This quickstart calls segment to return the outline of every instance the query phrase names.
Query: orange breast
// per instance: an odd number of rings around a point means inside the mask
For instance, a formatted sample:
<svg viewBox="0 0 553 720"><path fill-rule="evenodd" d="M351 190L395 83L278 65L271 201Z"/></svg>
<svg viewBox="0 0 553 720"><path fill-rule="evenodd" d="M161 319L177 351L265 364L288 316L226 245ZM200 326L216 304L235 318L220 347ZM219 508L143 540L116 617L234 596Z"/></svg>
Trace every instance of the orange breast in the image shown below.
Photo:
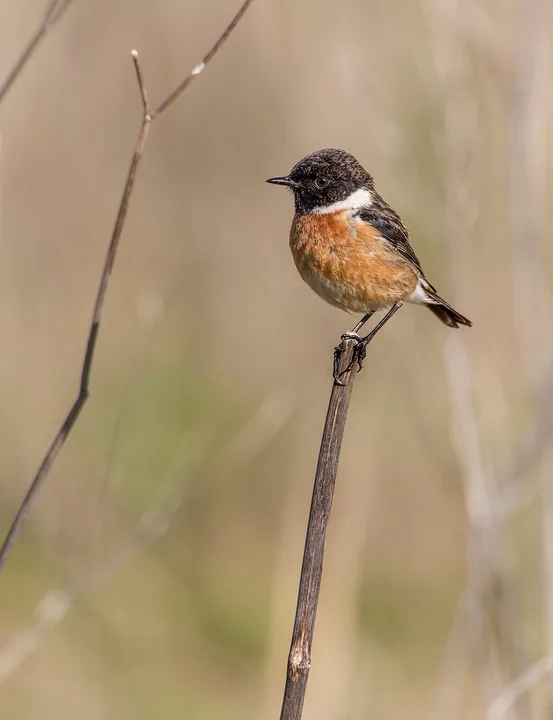
<svg viewBox="0 0 553 720"><path fill-rule="evenodd" d="M290 236L290 246L295 263L302 278L319 296L329 303L346 311L364 313L386 308L407 297L414 291L418 281L418 271L406 260L368 224L354 220L344 210L336 213L296 216L293 221Z"/></svg>

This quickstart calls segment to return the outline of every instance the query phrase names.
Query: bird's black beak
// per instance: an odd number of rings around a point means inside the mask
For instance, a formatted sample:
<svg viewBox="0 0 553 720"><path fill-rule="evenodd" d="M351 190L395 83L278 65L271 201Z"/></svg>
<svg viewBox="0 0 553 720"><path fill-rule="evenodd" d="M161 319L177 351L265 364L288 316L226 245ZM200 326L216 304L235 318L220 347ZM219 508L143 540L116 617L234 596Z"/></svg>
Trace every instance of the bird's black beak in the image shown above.
<svg viewBox="0 0 553 720"><path fill-rule="evenodd" d="M293 188L298 187L298 183L293 180L288 176L284 176L280 177L276 177L267 179L266 182L271 184L282 185L287 186Z"/></svg>

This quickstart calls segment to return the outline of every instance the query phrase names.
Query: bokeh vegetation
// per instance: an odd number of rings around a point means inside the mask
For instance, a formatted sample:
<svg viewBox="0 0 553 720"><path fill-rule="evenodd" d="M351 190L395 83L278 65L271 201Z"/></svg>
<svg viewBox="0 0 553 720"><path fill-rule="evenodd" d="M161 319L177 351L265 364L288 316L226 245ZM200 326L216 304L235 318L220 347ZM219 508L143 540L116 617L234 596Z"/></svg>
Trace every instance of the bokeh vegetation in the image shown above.
<svg viewBox="0 0 553 720"><path fill-rule="evenodd" d="M304 719L479 718L528 665L553 651L550 476L551 220L547 202L551 183L551 15L546 2L424 0L256 1L226 47L184 97L152 129L111 285L92 380L92 397L53 472L0 582L0 714L7 719L266 719L278 716L311 487L331 376L332 347L353 319L323 304L300 282L286 246L292 199L263 183L266 177L286 173L298 158L321 146L345 147L374 174L378 189L405 218L427 276L475 324L454 334L420 308L404 308L374 344L355 388L338 479ZM154 105L194 66L235 10L223 0L148 3L144 0L78 0L41 48L0 108L0 381L1 525L5 528L74 394L94 295L142 111L129 52L138 47ZM5 75L41 15L41 3L10 0L0 6L0 78ZM542 682L516 717L546 718L549 699Z"/></svg>

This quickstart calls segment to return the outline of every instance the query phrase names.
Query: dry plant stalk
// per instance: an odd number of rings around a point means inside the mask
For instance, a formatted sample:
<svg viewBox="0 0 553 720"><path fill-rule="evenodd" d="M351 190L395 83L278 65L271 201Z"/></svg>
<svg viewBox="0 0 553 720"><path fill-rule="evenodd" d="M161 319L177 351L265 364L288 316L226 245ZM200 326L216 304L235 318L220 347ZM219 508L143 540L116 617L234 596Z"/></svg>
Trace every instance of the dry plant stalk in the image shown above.
<svg viewBox="0 0 553 720"><path fill-rule="evenodd" d="M195 66L181 84L153 111L150 107L137 50L131 52L143 105L142 123L127 176L122 196L102 272L97 293L84 356L78 393L67 415L45 455L15 516L0 550L0 570L3 568L18 537L39 491L69 434L74 426L89 395L89 382L98 336L103 308L111 274L128 210L129 201L134 188L138 167L142 157L152 122L175 102L214 57L236 27L253 0L244 0L240 8L224 31L199 64ZM46 18L40 39L53 23L68 6L71 0L53 2L49 7L52 16ZM15 78L23 66L21 59L9 76ZM27 60L37 43L37 41L27 53Z"/></svg>
<svg viewBox="0 0 553 720"><path fill-rule="evenodd" d="M42 21L22 51L19 57L13 66L4 82L0 88L0 104L42 41L57 23L65 13L74 0L51 0L46 9Z"/></svg>
<svg viewBox="0 0 553 720"><path fill-rule="evenodd" d="M332 389L320 447L306 537L291 645L288 660L286 682L281 711L280 720L300 720L302 713L311 661L311 650L321 583L326 535L332 504L338 463L354 380L358 367L356 361L350 371L342 376L343 386L334 383ZM356 342L350 339L342 341L339 363L339 374L348 368L352 360Z"/></svg>

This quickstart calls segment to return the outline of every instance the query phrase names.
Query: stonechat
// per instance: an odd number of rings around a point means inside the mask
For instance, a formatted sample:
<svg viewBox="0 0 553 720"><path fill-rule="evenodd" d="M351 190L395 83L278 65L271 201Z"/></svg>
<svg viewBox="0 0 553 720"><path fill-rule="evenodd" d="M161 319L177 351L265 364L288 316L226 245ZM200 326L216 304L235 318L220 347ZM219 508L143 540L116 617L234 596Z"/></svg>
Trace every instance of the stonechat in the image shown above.
<svg viewBox="0 0 553 720"><path fill-rule="evenodd" d="M360 368L365 355L367 344L405 302L426 306L445 324L453 328L473 324L443 300L425 277L421 265L410 244L408 231L401 218L376 191L373 178L350 153L339 149L323 149L306 156L298 162L287 176L271 178L266 182L288 187L294 193L295 211L290 233L290 248L300 276L321 298L332 305L348 312L364 314L352 331L341 337L356 339L356 358ZM367 336L359 337L358 331L374 313L382 310L389 311ZM335 362L335 380L341 384L336 372Z"/></svg>

